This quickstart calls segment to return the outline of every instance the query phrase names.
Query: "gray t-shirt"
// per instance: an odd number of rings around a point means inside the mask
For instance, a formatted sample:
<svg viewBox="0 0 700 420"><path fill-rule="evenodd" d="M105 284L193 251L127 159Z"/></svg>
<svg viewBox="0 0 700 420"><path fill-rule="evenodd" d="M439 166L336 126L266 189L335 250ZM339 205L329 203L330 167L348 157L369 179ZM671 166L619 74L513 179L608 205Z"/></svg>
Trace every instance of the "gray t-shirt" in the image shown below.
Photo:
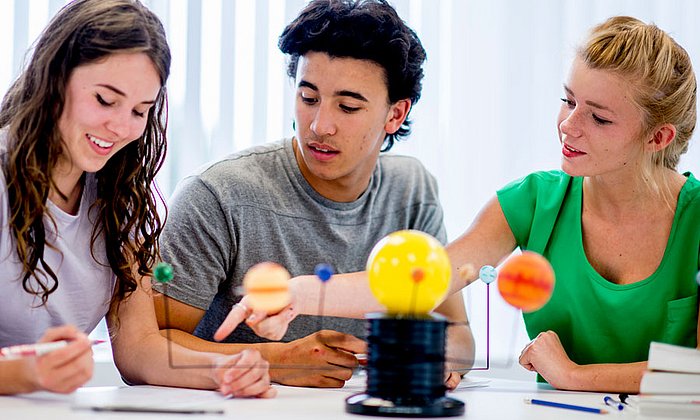
<svg viewBox="0 0 700 420"><path fill-rule="evenodd" d="M174 266L175 277L167 287L166 295L206 311L195 331L196 336L209 340L235 303L241 298L237 291L247 270L256 263L267 261L277 262L287 268L292 276L311 274L318 263L330 263L338 274L364 270L367 258L374 244L389 233L403 229L415 229L429 233L444 243L446 239L442 213L435 180L415 158L393 155L381 155L367 189L357 200L347 203L334 202L323 197L310 186L301 173L295 158L291 138L282 141L252 148L230 156L207 167L197 175L186 178L179 185L171 200L168 220L161 238L162 258ZM363 337L365 332L364 320L329 317L300 316L291 323L283 341L295 340L322 329L331 329ZM265 342L243 324L226 340L234 342Z"/></svg>
<svg viewBox="0 0 700 420"><path fill-rule="evenodd" d="M0 346L32 343L37 341L49 327L67 324L72 324L85 333L92 331L100 320L107 313L116 278L107 262L104 241L98 238L95 248L95 255L103 264L97 263L91 254L90 243L94 222L89 208L96 198L96 181L92 173L87 175L78 213L74 215L66 213L49 201L48 207L56 223L56 230L46 216L44 223L47 239L55 248L45 247L45 259L58 277L58 287L49 297L46 305L40 306L41 300L23 289L20 273L22 268L17 256L14 239L8 227L9 217L8 193L3 173L0 169L0 289L2 293L0 304ZM0 132L0 159L3 152L3 136ZM37 287L36 283L32 282L32 287Z"/></svg>

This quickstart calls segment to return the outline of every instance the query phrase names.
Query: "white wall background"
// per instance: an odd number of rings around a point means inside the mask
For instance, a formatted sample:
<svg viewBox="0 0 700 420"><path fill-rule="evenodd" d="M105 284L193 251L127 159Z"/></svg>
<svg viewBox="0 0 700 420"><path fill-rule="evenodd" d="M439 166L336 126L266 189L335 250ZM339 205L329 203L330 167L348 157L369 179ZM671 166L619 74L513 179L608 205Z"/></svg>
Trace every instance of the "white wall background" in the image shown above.
<svg viewBox="0 0 700 420"><path fill-rule="evenodd" d="M454 238L465 230L481 206L505 183L535 170L557 168L560 160L554 123L562 94L561 86L574 47L590 27L615 14L628 14L658 24L687 49L698 69L700 56L700 1L686 0L392 0L400 15L417 31L428 53L422 99L413 110L414 132L409 141L395 146L394 152L418 156L439 180L449 238ZM205 162L253 145L291 135L293 90L285 75L285 60L275 45L280 32L305 4L305 0L153 0L145 1L162 19L167 29L173 55L172 75L169 83L170 99L169 156L158 181L166 195L171 193L177 181ZM28 47L64 0L0 0L0 92L4 93L20 69ZM502 302L494 288L491 294L491 367L511 365L526 341L520 314ZM478 366L485 366L486 319L485 286L478 283L464 292L478 347ZM680 167L700 175L700 146L696 136Z"/></svg>

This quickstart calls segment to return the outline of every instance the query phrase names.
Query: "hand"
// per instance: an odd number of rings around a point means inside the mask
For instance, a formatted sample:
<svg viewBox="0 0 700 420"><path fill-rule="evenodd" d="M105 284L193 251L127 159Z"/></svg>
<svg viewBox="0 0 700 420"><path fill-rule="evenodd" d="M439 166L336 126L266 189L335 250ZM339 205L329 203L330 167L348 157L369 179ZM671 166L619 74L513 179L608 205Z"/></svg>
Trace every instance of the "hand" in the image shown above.
<svg viewBox="0 0 700 420"><path fill-rule="evenodd" d="M220 341L226 338L239 324L245 320L247 325L258 335L273 340L280 340L286 332L289 324L297 315L293 308L293 303L283 308L277 314L269 314L259 311L254 311L250 308L248 296L244 296L242 300L233 306L226 318L214 334L214 340Z"/></svg>
<svg viewBox="0 0 700 420"><path fill-rule="evenodd" d="M213 373L214 379L219 386L219 390L224 396L231 395L235 397L248 397L271 398L276 395L276 390L270 386L269 366L268 362L263 359L257 350L246 349L239 353L231 356L223 356L218 358Z"/></svg>
<svg viewBox="0 0 700 420"><path fill-rule="evenodd" d="M94 364L91 344L85 334L77 330L74 326L67 325L48 329L38 342L42 343L63 340L71 341L67 346L38 357L28 359L29 368L34 381L34 385L37 390L43 390L60 393L71 393L91 379L93 374Z"/></svg>
<svg viewBox="0 0 700 420"><path fill-rule="evenodd" d="M571 377L572 373L579 365L571 361L564 349L557 334L552 331L547 331L541 333L524 348L519 358L519 363L528 370L537 372L552 386L559 389L568 389L572 387L571 382Z"/></svg>
<svg viewBox="0 0 700 420"><path fill-rule="evenodd" d="M347 380L352 376L354 369L358 366L357 353L366 353L367 349L365 342L353 336L334 331L322 330L297 340L282 345L282 350L269 357L273 366L271 370L272 380L285 385L313 387L342 387Z"/></svg>
<svg viewBox="0 0 700 420"><path fill-rule="evenodd" d="M453 390L457 388L462 379L462 375L458 372L446 372L445 375L445 387L449 390Z"/></svg>

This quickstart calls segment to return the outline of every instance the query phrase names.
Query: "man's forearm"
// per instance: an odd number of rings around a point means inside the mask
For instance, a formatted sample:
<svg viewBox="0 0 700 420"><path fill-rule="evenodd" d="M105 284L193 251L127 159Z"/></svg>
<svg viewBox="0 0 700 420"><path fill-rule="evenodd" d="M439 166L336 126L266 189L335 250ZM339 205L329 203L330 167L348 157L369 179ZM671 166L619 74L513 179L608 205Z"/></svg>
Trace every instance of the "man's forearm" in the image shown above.
<svg viewBox="0 0 700 420"><path fill-rule="evenodd" d="M160 330L162 336L182 346L193 350L212 353L231 354L236 354L246 349L254 349L260 352L263 358L270 363L270 374L272 382L279 382L276 377L279 370L274 368L279 365L280 353L284 351L286 343L277 342L259 343L223 343L205 340L183 331L175 329Z"/></svg>

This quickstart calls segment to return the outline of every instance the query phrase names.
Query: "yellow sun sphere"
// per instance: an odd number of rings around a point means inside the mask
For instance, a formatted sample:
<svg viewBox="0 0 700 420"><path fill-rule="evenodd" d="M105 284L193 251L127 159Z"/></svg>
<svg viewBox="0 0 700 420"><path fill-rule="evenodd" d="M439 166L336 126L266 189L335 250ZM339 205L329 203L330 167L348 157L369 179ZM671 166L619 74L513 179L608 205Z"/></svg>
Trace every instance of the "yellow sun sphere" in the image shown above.
<svg viewBox="0 0 700 420"><path fill-rule="evenodd" d="M451 275L451 267L448 256L443 247L435 238L423 232L412 230L402 230L387 235L374 246L367 262L367 269L371 291L380 303L386 307L388 312L393 315L416 314L427 314L445 298L448 291Z"/></svg>

